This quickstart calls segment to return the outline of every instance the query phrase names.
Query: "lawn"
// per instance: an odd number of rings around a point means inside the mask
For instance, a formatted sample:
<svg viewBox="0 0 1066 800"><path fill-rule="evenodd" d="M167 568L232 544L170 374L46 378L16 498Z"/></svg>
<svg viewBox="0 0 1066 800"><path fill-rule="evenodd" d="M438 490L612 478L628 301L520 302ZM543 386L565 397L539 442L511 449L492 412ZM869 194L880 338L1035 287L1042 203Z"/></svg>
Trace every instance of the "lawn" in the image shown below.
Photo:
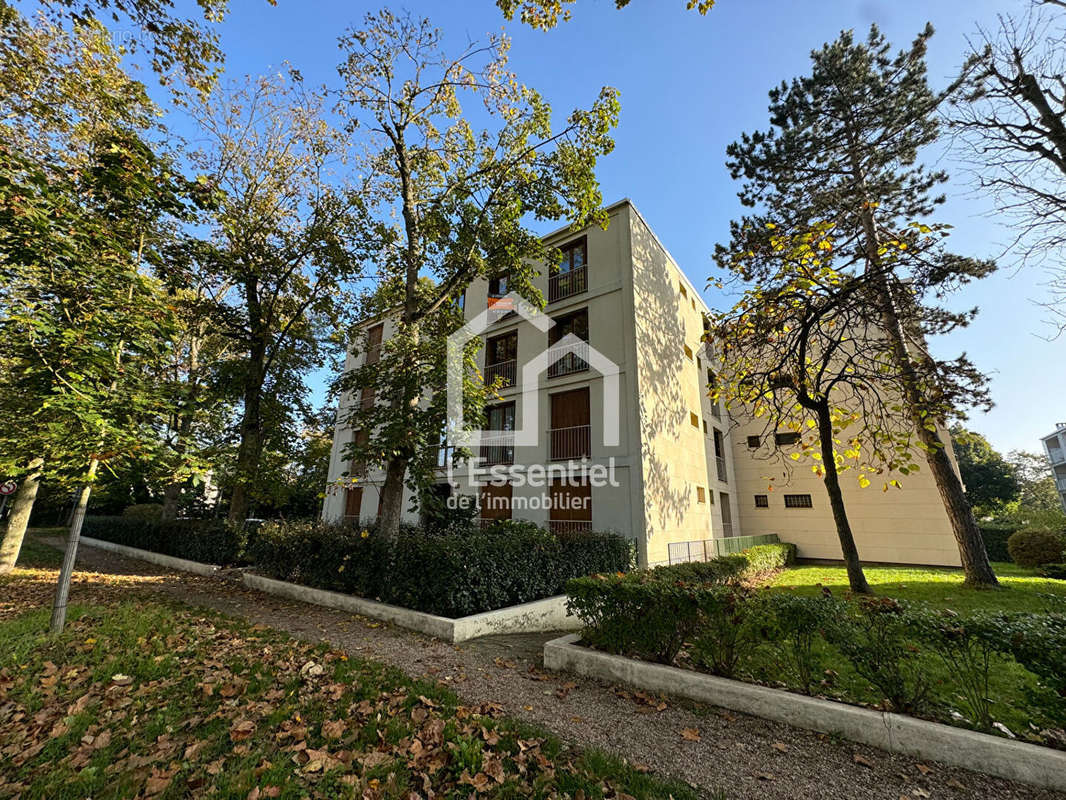
<svg viewBox="0 0 1066 800"><path fill-rule="evenodd" d="M551 735L505 719L494 704L464 708L456 696L432 683L412 681L396 670L217 615L160 602L140 601L71 606L66 632L57 638L45 634L50 610L39 608L0 620L0 795L47 799L220 797L237 799L327 797L407 798L411 792L468 798L474 791L489 797L691 798L695 793L685 785L662 782L601 753L570 751ZM54 568L59 553L29 541L21 566ZM19 570L0 584L18 592Z"/></svg>
<svg viewBox="0 0 1066 800"><path fill-rule="evenodd" d="M962 570L945 568L898 566L866 566L863 571L876 594L908 601L921 602L962 613L978 611L1047 611L1049 605L1059 605L1055 595L1066 605L1066 581L1041 578L1035 571L1012 564L998 562L993 565L1002 586L999 590L979 590L962 587ZM772 586L786 588L801 594L816 594L824 585L837 593L846 592L848 585L847 575L842 565L799 565L784 570L771 582Z"/></svg>

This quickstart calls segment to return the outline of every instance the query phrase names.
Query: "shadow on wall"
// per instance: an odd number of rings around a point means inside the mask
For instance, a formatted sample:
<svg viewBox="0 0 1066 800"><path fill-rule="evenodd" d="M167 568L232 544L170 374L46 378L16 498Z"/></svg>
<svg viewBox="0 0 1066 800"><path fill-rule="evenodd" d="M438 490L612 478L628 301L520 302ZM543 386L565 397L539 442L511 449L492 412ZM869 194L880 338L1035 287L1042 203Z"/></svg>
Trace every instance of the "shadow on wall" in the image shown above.
<svg viewBox="0 0 1066 800"><path fill-rule="evenodd" d="M648 541L656 531L680 526L692 502L686 481L680 480L664 456L680 455L679 446L688 421L688 404L678 378L685 365L683 348L687 335L679 311L678 291L667 255L639 218L631 216L636 330L638 339L639 409L644 431L641 444L645 495L651 502L645 502L645 536Z"/></svg>

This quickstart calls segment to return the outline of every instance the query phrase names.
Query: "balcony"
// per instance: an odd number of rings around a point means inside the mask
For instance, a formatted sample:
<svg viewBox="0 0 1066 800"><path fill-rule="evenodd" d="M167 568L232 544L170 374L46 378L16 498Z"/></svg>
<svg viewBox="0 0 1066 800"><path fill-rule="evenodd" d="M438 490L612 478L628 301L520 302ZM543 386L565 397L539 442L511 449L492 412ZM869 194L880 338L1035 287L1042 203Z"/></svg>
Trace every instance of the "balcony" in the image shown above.
<svg viewBox="0 0 1066 800"><path fill-rule="evenodd" d="M484 466L514 464L514 432L499 432L483 435L480 450L480 457Z"/></svg>
<svg viewBox="0 0 1066 800"><path fill-rule="evenodd" d="M1060 448L1048 447L1048 454L1050 461L1054 466L1066 462L1066 457L1064 457L1064 452Z"/></svg>
<svg viewBox="0 0 1066 800"><path fill-rule="evenodd" d="M493 364L486 365L485 372L485 384L490 387L500 378L500 388L504 388L514 386L517 380L517 360L509 360Z"/></svg>
<svg viewBox="0 0 1066 800"><path fill-rule="evenodd" d="M582 266L564 272L560 272L550 276L548 286L548 302L551 303L587 292L587 266Z"/></svg>
<svg viewBox="0 0 1066 800"><path fill-rule="evenodd" d="M564 428L553 428L548 431L549 439L549 458L553 461L579 459L591 456L591 425L581 425Z"/></svg>
<svg viewBox="0 0 1066 800"><path fill-rule="evenodd" d="M716 465L718 480L724 483L728 482L726 463L725 458L717 455L715 459Z"/></svg>
<svg viewBox="0 0 1066 800"><path fill-rule="evenodd" d="M587 363L589 346L586 341L568 346L551 345L548 350L548 364L547 377L551 378L563 376L588 370L590 365Z"/></svg>
<svg viewBox="0 0 1066 800"><path fill-rule="evenodd" d="M549 520L549 528L551 532L567 534L567 533L588 532L592 532L592 524L591 520Z"/></svg>

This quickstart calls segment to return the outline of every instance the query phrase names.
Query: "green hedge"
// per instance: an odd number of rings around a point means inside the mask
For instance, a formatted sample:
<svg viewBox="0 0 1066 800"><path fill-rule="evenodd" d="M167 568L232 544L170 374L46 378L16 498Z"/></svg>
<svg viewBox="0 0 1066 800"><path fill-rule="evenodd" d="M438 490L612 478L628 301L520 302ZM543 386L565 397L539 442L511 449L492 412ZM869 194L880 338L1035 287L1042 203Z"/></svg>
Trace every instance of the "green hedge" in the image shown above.
<svg viewBox="0 0 1066 800"><path fill-rule="evenodd" d="M571 580L567 583L568 609L584 623L584 640L594 647L669 664L702 622L706 620L705 607L730 603L731 592L722 593L723 587L734 587L742 581L794 563L796 550L793 544L767 544L705 562L691 562L622 574L603 574Z"/></svg>
<svg viewBox="0 0 1066 800"><path fill-rule="evenodd" d="M1010 562L1011 560L1007 547L1007 541L1017 528L1012 527L982 526L980 531L983 538L988 556L991 561Z"/></svg>
<svg viewBox="0 0 1066 800"><path fill-rule="evenodd" d="M108 516L86 516L81 533L88 537L208 564L228 565L241 563L245 539L244 531L232 528L223 520L189 520L155 521L135 518Z"/></svg>
<svg viewBox="0 0 1066 800"><path fill-rule="evenodd" d="M250 559L262 573L286 581L352 594L448 617L458 617L524 603L562 593L568 579L595 572L628 570L633 562L631 541L610 533L553 534L530 523L513 522L499 523L489 527L431 533L405 527L393 542L378 534L373 525L367 527L308 522L304 523L265 523L258 531L250 547Z"/></svg>

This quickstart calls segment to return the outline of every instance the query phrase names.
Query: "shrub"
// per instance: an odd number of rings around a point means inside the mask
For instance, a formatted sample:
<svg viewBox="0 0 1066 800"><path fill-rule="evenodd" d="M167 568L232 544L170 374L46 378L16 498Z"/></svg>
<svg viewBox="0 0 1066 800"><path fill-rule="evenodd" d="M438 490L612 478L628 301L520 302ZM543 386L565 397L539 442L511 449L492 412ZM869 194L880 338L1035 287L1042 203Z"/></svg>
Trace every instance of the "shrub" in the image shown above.
<svg viewBox="0 0 1066 800"><path fill-rule="evenodd" d="M1052 563L1043 565L1039 570L1039 574L1043 577L1060 580L1066 580L1066 563Z"/></svg>
<svg viewBox="0 0 1066 800"><path fill-rule="evenodd" d="M763 612L763 637L772 643L795 686L805 694L810 694L822 669L821 660L816 656L816 644L824 635L824 628L843 613L843 603L827 592L813 598L777 591L764 593L760 601Z"/></svg>
<svg viewBox="0 0 1066 800"><path fill-rule="evenodd" d="M1032 567L1061 562L1066 554L1066 536L1059 532L1046 529L1028 529L1018 531L1010 536L1007 543L1008 550L1012 560L1020 566Z"/></svg>
<svg viewBox="0 0 1066 800"><path fill-rule="evenodd" d="M985 731L991 731L992 723L990 682L992 659L996 653L1005 651L1004 643L998 634L1000 627L991 615L979 614L963 619L951 611L938 611L916 608L910 612L911 627L918 640L925 644L944 663L966 711L977 727Z"/></svg>
<svg viewBox="0 0 1066 800"><path fill-rule="evenodd" d="M536 600L562 593L567 580L590 572L628 570L633 545L618 535L606 533L575 533L558 536L531 523L503 522L484 528L459 527L427 532L406 525L393 541L380 535L374 525L359 526L304 522L264 524L250 547L251 559L262 572L280 579L371 598L442 616L458 617Z"/></svg>
<svg viewBox="0 0 1066 800"><path fill-rule="evenodd" d="M758 630L755 624L757 604L752 602L750 590L737 586L715 586L700 592L698 598L699 617L691 650L693 662L713 674L729 678L735 676L741 657L758 641Z"/></svg>
<svg viewBox="0 0 1066 800"><path fill-rule="evenodd" d="M756 545L741 552L747 563L744 577L753 578L782 569L795 563L796 557L796 546L791 543L773 543L775 544Z"/></svg>
<svg viewBox="0 0 1066 800"><path fill-rule="evenodd" d="M121 517L127 519L154 522L162 520L162 514L163 508L162 504L148 503L129 505L121 511Z"/></svg>
<svg viewBox="0 0 1066 800"><path fill-rule="evenodd" d="M859 675L877 689L894 710L905 713L920 711L928 701L929 685L918 661L919 649L913 644L910 626L911 618L904 603L890 598L861 597L856 601L847 605L847 613L838 615L825 629L827 639L847 658Z"/></svg>
<svg viewBox="0 0 1066 800"><path fill-rule="evenodd" d="M1014 527L1002 527L989 525L980 527L980 531L990 560L1004 562L1011 560L1007 545L1008 538L1018 529Z"/></svg>
<svg viewBox="0 0 1066 800"><path fill-rule="evenodd" d="M82 532L86 536L163 554L205 563L226 565L242 563L245 535L244 530L229 527L224 520L190 520L150 521L120 517L89 516L85 518Z"/></svg>

